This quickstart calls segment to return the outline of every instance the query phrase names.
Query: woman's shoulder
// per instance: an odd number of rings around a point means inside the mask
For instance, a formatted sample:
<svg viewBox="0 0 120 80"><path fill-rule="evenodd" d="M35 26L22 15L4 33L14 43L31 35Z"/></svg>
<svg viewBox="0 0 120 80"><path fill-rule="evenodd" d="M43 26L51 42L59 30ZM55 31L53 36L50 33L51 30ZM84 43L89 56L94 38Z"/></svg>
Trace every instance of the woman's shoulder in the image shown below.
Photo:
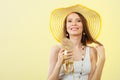
<svg viewBox="0 0 120 80"><path fill-rule="evenodd" d="M55 45L53 45L51 49L52 51L56 51L55 52L60 50L61 49L61 45L59 44Z"/></svg>
<svg viewBox="0 0 120 80"><path fill-rule="evenodd" d="M52 46L51 51L51 55L57 55L57 54L60 50L61 49L61 45L59 44Z"/></svg>
<svg viewBox="0 0 120 80"><path fill-rule="evenodd" d="M89 47L91 53L96 53L97 52L95 47L90 46L86 46Z"/></svg>
<svg viewBox="0 0 120 80"><path fill-rule="evenodd" d="M90 54L91 60L93 58L97 58L97 52L95 48L96 47L88 46L90 49Z"/></svg>
<svg viewBox="0 0 120 80"><path fill-rule="evenodd" d="M49 58L50 64L52 62L56 62L57 58L58 58L58 54L60 50L60 46L59 45L56 45L52 46L52 47L50 51Z"/></svg>

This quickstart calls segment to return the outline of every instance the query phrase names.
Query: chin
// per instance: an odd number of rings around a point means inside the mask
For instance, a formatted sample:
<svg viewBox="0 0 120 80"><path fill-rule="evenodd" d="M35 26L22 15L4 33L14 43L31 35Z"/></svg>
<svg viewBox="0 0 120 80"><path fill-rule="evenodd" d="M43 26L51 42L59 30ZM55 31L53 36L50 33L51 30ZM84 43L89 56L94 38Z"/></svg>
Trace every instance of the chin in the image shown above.
<svg viewBox="0 0 120 80"><path fill-rule="evenodd" d="M82 34L80 33L73 33L69 35L76 36L78 36Z"/></svg>

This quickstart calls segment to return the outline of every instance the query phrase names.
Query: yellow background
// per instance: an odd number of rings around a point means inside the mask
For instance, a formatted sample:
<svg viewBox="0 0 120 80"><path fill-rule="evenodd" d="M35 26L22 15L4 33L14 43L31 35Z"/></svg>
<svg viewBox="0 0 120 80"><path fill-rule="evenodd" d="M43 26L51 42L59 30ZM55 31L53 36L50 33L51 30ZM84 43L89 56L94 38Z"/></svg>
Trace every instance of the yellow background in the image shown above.
<svg viewBox="0 0 120 80"><path fill-rule="evenodd" d="M119 6L120 8L120 1L118 0L0 0L0 80L46 80L48 67L48 59L51 47L57 43L52 36L49 30L49 22L50 14L53 9L61 7L65 7L76 4L81 4L92 9L96 11L101 15L102 19L102 30L98 40L99 41L103 43L106 49L106 61L102 76L102 80L120 80L120 65L119 60L120 62L120 55L119 42L120 40L119 36L120 32L119 28L120 22L120 11Z"/></svg>

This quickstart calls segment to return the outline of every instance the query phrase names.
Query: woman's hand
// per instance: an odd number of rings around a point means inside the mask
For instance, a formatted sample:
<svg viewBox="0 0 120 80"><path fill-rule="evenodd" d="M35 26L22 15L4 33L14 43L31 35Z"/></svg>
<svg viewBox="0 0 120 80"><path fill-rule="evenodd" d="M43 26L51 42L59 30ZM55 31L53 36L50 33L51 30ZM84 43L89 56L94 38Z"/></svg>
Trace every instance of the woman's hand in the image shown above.
<svg viewBox="0 0 120 80"><path fill-rule="evenodd" d="M67 54L65 54L65 50L63 49L61 49L58 54L58 64L61 65L62 65L65 60L69 60L73 59L73 55L72 51L67 51Z"/></svg>
<svg viewBox="0 0 120 80"><path fill-rule="evenodd" d="M73 52L69 50L70 51L64 51L64 61L74 62L73 61Z"/></svg>
<svg viewBox="0 0 120 80"><path fill-rule="evenodd" d="M64 58L63 56L64 54L64 49L61 49L58 54L58 58L57 63L61 66L63 62Z"/></svg>

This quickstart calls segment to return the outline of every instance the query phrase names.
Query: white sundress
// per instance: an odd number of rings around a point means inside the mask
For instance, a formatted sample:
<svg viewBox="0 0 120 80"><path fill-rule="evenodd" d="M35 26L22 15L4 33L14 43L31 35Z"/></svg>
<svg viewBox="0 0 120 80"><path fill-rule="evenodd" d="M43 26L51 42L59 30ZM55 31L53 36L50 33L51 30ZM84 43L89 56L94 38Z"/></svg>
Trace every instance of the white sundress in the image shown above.
<svg viewBox="0 0 120 80"><path fill-rule="evenodd" d="M90 72L91 68L90 55L89 51L90 47L86 47L86 52L85 57L83 63L83 72L81 76L80 72L82 61L74 61L74 65L73 63L74 67L74 73L66 74L64 74L63 67L64 66L61 67L59 75L59 79L62 80L88 80L88 75ZM80 78L79 79L79 77L80 77Z"/></svg>

